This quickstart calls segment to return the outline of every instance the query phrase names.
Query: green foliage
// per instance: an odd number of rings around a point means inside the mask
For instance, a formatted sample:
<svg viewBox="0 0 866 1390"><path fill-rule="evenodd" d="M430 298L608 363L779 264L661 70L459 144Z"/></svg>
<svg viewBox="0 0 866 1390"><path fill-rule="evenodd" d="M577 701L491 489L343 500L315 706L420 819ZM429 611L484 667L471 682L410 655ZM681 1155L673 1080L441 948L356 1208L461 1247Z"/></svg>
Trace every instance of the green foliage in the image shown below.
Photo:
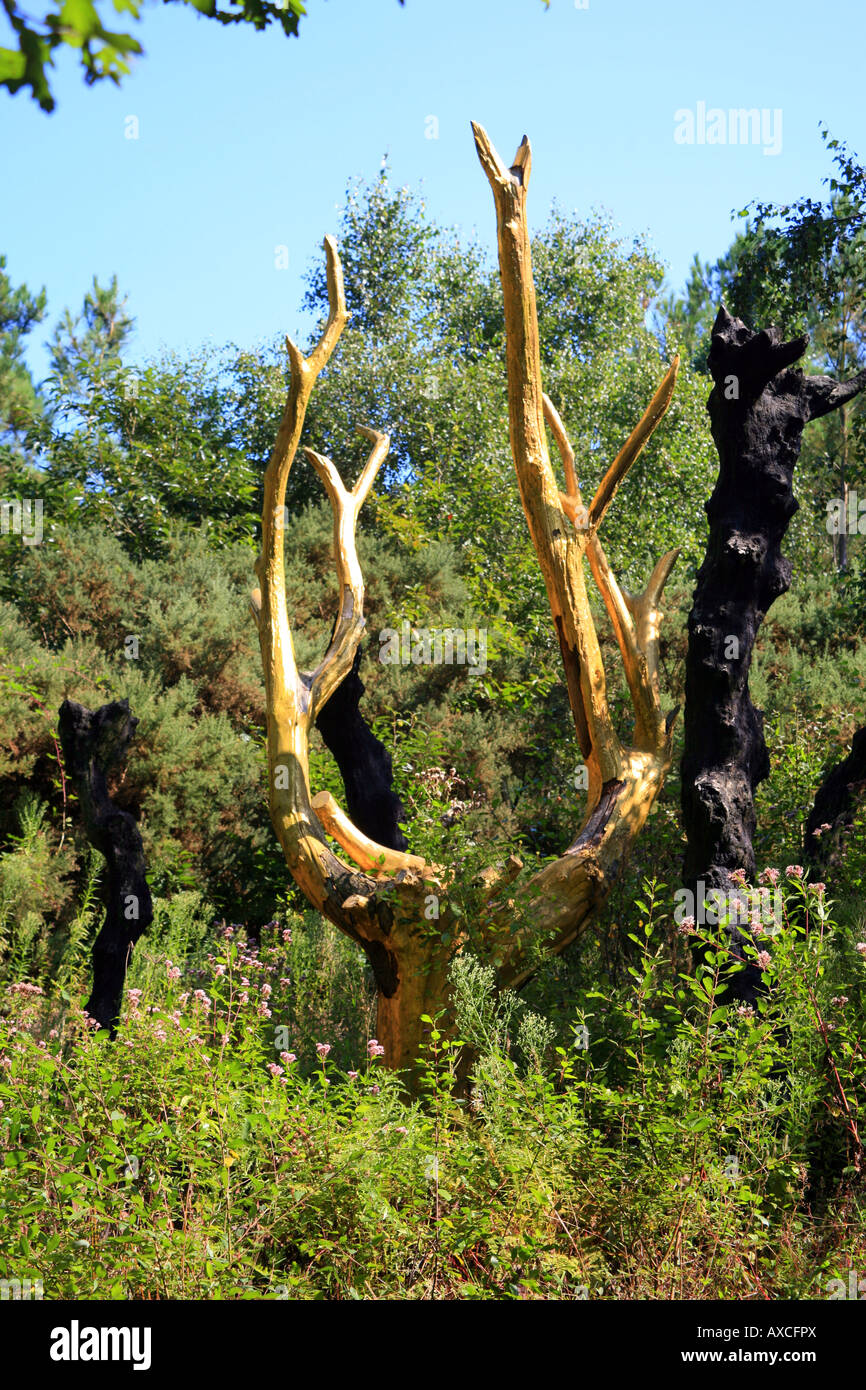
<svg viewBox="0 0 866 1390"><path fill-rule="evenodd" d="M697 371L705 371L712 324L721 303L756 331L775 325L788 337L804 334L810 339L803 362L806 370L846 381L866 366L866 173L846 147L822 128L821 135L833 158L834 174L827 177L828 195L824 200L806 196L784 206L757 202L739 214L749 219L728 250L712 267L695 259L684 294L663 299L657 313L657 328L664 343L683 342ZM866 412L863 393L855 401L810 426L805 436L798 471L798 492L807 503L792 524L789 545L799 568L813 568L831 556L836 567L844 571L854 558L846 533L829 540L826 525L828 499L845 498L852 487L861 497L866 491Z"/></svg>
<svg viewBox="0 0 866 1390"><path fill-rule="evenodd" d="M823 181L830 195L822 201L807 195L782 206L756 201L754 208L755 224L746 237L747 252L737 280L745 300L758 294L767 310L788 330L823 317L829 307L845 296L853 279L862 285L866 264L866 173L845 143L833 138L824 126L820 133L836 170Z"/></svg>
<svg viewBox="0 0 866 1390"><path fill-rule="evenodd" d="M0 496L43 500L43 543L0 536L0 1012L4 1019L0 1107L0 1272L50 1274L52 1295L196 1297L798 1297L865 1255L851 1238L863 1201L850 1161L862 1091L863 962L866 820L862 811L834 860L835 927L820 896L791 882L784 934L772 944L768 998L751 1018L726 1011L718 947L696 973L664 904L680 873L679 727L669 779L603 910L565 956L543 965L518 998L494 996L491 970L472 957L480 905L478 872L518 850L527 873L571 842L582 814L581 765L544 589L516 490L508 441L501 292L489 257L431 222L412 193L392 189L386 171L349 191L340 241L353 319L312 400L303 441L331 455L348 483L360 464L359 422L389 431L392 456L362 514L357 545L366 582L365 714L391 752L411 850L458 869L448 897L465 948L451 967L457 1033L429 1018L421 1103L411 1107L368 1050L376 995L363 954L304 904L288 877L267 818L261 664L248 607L264 470L281 417L287 380L284 353L229 348L128 366L129 321L117 283L94 283L78 315L64 314L53 335L51 385L37 392L23 366L22 345L45 303L0 273ZM681 704L686 621L716 463L707 428L702 357L717 295L770 286L746 234L714 268L696 263L684 300L658 303L662 266L644 242L622 243L606 220L553 211L533 246L545 382L569 429L587 495L643 411L676 347L686 356L673 405L605 520L605 546L623 582L637 590L664 549L682 546L661 631L662 690ZM865 575L859 537L852 537L845 570L832 568L824 515L841 470L857 483L865 438L855 409L843 437L813 426L800 465L801 508L788 533L795 583L763 623L751 666L753 694L765 711L773 774L759 791L759 862L797 865L804 818L825 766L842 756L863 712ZM85 842L56 737L56 710L67 695L91 706L126 696L141 723L112 794L141 824L156 915L132 956L126 1017L117 1048L89 1036L80 1014L101 907L102 861ZM332 518L300 454L290 477L285 545L287 598L300 665L311 668L328 641L336 605ZM488 669L379 661L382 631L403 626L485 630ZM852 276L827 328L817 331L811 365L849 370L863 347ZM597 613L612 716L627 740L633 715L613 634ZM316 734L311 749L312 788L344 796L336 767ZM325 312L318 257L306 307Z"/></svg>
<svg viewBox="0 0 866 1390"><path fill-rule="evenodd" d="M14 288L6 272L6 256L0 256L0 454L10 434L15 435L24 432L39 410L40 405L33 382L24 360L24 343L27 336L44 317L47 298L44 290L34 297L25 284Z"/></svg>
<svg viewBox="0 0 866 1390"><path fill-rule="evenodd" d="M142 46L133 35L106 28L94 0L58 0L38 19L28 14L13 0L4 0L3 7L17 43L17 48L0 48L0 85L13 94L27 87L43 111L50 112L56 108L47 69L55 66L54 55L64 45L80 53L79 61L88 86L109 78L116 86L129 72L129 57L143 54ZM276 22L287 36L297 36L299 18L307 13L300 0L229 0L229 8L221 8L215 0L164 0L164 3L189 3L199 14L225 25L246 22L259 31ZM143 0L110 0L114 13L140 20Z"/></svg>
<svg viewBox="0 0 866 1390"><path fill-rule="evenodd" d="M311 924L295 920L263 933L260 947L228 927L206 948L208 910L196 894L160 909L146 964L138 963L116 1045L91 1032L65 995L7 978L0 1005L0 1277L41 1278L46 1298L505 1299L827 1297L828 1281L863 1263L863 1195L856 1137L866 1078L860 1042L866 1001L865 962L848 934L834 927L826 895L791 877L767 972L769 993L754 1010L726 1007L722 984L726 953L721 945L693 975L675 968L662 885L649 882L631 917L636 960L622 986L590 988L575 997L567 1035L557 1045L550 1023L493 994L490 974L468 957L454 967L462 1043L428 1020L423 1099L409 1104L396 1077L382 1070L364 1028L341 1038L346 983L323 962L321 937L296 949ZM310 966L322 987L318 1016L309 1012ZM469 1088L461 1083L466 1043L473 1047Z"/></svg>

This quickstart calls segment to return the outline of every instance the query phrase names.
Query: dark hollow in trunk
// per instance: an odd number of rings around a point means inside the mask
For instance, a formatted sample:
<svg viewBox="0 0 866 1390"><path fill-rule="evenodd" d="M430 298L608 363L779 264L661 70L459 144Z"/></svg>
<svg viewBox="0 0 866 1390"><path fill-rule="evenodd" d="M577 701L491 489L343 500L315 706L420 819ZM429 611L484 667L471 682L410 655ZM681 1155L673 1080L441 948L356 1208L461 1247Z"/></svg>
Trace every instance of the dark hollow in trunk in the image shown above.
<svg viewBox="0 0 866 1390"><path fill-rule="evenodd" d="M408 843L399 826L405 812L399 797L392 789L393 775L391 754L367 725L359 707L365 688L359 676L361 649L359 645L351 671L333 693L316 720L316 726L325 744L337 762L345 788L347 813L357 828L377 843L400 852L408 851Z"/></svg>
<svg viewBox="0 0 866 1390"><path fill-rule="evenodd" d="M93 986L85 1011L115 1037L127 967L133 946L153 920L152 900L146 879L146 866L141 836L134 816L116 806L108 795L106 776L110 768L124 761L137 725L126 700L116 701L93 711L66 699L59 711L59 730L66 771L78 795L87 839L106 859L108 875L105 890L106 916L93 948Z"/></svg>
<svg viewBox="0 0 866 1390"><path fill-rule="evenodd" d="M805 827L804 854L807 861L817 870L823 870L831 865L842 834L852 825L857 808L866 795L866 726L855 733L849 755L829 771L818 790Z"/></svg>
<svg viewBox="0 0 866 1390"><path fill-rule="evenodd" d="M793 496L793 474L807 423L844 404L866 386L866 372L846 384L807 375L792 365L806 350L808 337L783 342L775 328L754 333L722 307L715 322L708 362L714 384L707 406L720 464L716 485L706 507L710 527L706 556L698 574L688 625L689 642L686 666L682 808L687 841L683 875L685 887L697 895L699 880L706 888L731 893L730 871L741 867L751 879L756 869L752 842L755 826L754 791L770 772L761 711L751 702L748 680L756 634L770 605L791 585L791 563L781 554L781 543L798 505ZM760 988L761 972L750 964L731 978L730 997L752 1001ZM732 927L731 944L735 947L745 939Z"/></svg>

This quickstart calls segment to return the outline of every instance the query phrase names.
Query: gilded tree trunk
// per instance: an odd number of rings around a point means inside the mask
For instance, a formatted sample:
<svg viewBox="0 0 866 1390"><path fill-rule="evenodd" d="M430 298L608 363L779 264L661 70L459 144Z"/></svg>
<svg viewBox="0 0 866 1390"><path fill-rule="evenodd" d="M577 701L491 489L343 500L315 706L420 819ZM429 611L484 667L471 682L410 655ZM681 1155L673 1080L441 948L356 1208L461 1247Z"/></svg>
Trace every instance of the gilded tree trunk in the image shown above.
<svg viewBox="0 0 866 1390"><path fill-rule="evenodd" d="M628 470L663 417L675 387L677 360L668 370L647 410L604 475L588 508L583 507L568 436L553 404L543 393L526 205L530 166L529 143L523 140L512 169L506 169L481 127L474 126L476 148L494 195L505 312L511 449L529 531L541 567L560 647L576 735L588 769L589 793L581 826L561 858L524 878L519 858L485 872L485 901L477 922L456 930L448 896L455 872L407 853L387 753L358 720L357 650L364 628L364 585L355 547L356 516L389 446L385 436L363 429L373 448L356 487L348 492L332 462L308 448L304 452L326 488L334 513L335 560L340 590L338 617L327 653L315 671L303 674L296 666L285 596L282 525L286 482L300 442L306 407L316 378L334 350L347 318L339 258L333 240L326 238L330 314L322 338L308 358L288 340L292 374L283 420L265 478L262 551L256 566L260 584L251 601L260 636L266 691L271 816L291 872L311 903L365 950L379 993L378 1031L388 1065L411 1073L424 1033L423 1015L449 1017L448 966L454 952L468 947L495 965L501 987L518 987L534 972L540 952L558 953L577 937L604 898L648 815L670 765L672 717L661 710L658 674L659 603L677 552L660 559L642 595L621 591L600 544L598 528ZM635 710L634 745L620 744L607 706L604 668L587 594L584 559L611 617ZM334 751L344 777L349 816L327 792L310 794L307 735L315 720ZM555 438L566 478L561 492L548 454L547 426ZM335 718L327 715L328 701L341 702ZM331 848L329 838L352 864L346 865Z"/></svg>

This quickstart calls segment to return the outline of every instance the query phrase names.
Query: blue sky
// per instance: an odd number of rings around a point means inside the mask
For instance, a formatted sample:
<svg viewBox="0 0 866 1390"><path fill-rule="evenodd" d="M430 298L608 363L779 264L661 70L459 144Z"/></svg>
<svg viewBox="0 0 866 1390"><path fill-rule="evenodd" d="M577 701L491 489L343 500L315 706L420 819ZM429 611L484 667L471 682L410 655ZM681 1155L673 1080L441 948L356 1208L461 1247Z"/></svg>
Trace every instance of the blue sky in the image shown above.
<svg viewBox="0 0 866 1390"><path fill-rule="evenodd" d="M387 150L396 183L421 189L432 217L494 243L491 193L475 157L469 119L482 122L508 159L525 131L533 142L532 222L543 224L553 198L585 215L594 206L609 210L625 236L645 231L668 265L671 285L681 286L694 253L715 258L732 240L731 210L757 196L776 201L818 191L830 167L818 134L820 120L866 156L863 61L866 50L866 5L856 0L735 0L590 0L586 9L566 0L440 0L309 0L299 39L222 28L181 6L149 5L136 31L146 52L122 87L85 88L70 52L59 56L54 82L59 109L48 117L24 94L0 94L0 242L12 280L48 288L51 323L66 305L77 308L95 272L104 281L116 272L138 326L131 357L141 359L165 347L183 350L205 342L251 345L299 330L303 272L336 222L348 179L375 176ZM765 155L762 144L677 143L675 112L697 111L706 108L781 111L781 152ZM275 247L289 247L289 269L276 269ZM124 138L129 115L138 119L139 139ZM31 357L38 373L47 359L39 349ZM438 139L427 138L431 116L438 120Z"/></svg>

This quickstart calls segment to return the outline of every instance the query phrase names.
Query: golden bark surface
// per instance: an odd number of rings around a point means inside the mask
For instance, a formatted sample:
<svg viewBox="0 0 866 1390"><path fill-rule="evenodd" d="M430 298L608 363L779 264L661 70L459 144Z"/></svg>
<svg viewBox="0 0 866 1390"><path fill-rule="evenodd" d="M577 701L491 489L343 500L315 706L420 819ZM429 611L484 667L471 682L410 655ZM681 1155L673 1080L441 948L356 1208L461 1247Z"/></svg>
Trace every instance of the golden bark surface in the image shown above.
<svg viewBox="0 0 866 1390"><path fill-rule="evenodd" d="M663 417L675 387L678 359L674 360L640 421L603 477L588 509L583 504L574 467L574 453L556 408L544 393L526 206L532 154L525 136L510 168L505 166L482 127L472 124L478 154L494 195L505 315L510 442L522 502L561 648L573 720L588 772L587 806L578 834L560 857L524 880L519 858L482 875L485 900L471 948L495 964L501 987L520 987L544 955L561 951L582 932L639 834L670 766L673 713L662 714L657 674L661 594L678 552L660 558L642 595L621 591L598 539L598 529L629 469ZM330 313L321 338L308 358L287 339L292 377L279 434L265 475L262 548L256 567L260 585L251 606L259 631L266 691L271 816L290 870L310 902L367 951L379 989L378 1035L390 1067L411 1068L424 1034L420 1016L448 1009L448 959L468 938L454 929L447 898L453 872L377 844L361 833L328 792L310 796L308 739L311 723L351 668L364 627L364 583L355 546L356 519L388 450L388 437L362 427L373 448L351 492L330 460L306 448L332 504L339 599L337 620L328 650L315 671L301 674L296 665L285 595L283 520L287 479L299 446L307 403L348 319L340 260L331 237L325 239ZM634 743L622 746L608 709L604 668L586 587L585 559L610 617L622 659L635 715ZM549 458L547 426L562 458L566 489L561 491ZM351 863L345 863L330 849L328 834ZM431 895L439 917L427 918Z"/></svg>

